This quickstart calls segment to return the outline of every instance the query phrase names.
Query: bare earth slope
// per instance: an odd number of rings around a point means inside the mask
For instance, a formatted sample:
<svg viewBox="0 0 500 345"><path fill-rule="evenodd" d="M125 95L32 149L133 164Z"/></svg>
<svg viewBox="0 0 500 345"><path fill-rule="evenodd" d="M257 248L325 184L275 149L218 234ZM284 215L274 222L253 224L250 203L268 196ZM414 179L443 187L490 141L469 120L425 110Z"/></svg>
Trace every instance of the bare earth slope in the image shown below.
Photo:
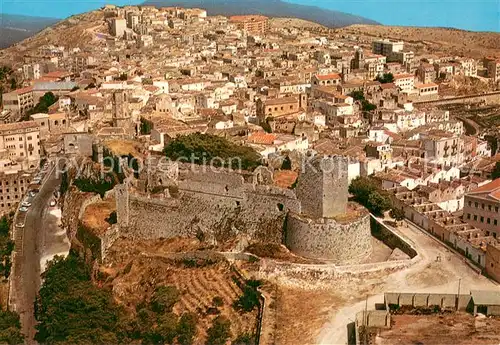
<svg viewBox="0 0 500 345"><path fill-rule="evenodd" d="M317 23L305 20L294 18L272 18L270 21L271 27L279 29L280 28L289 28L310 29L321 29L328 30L327 27Z"/></svg>
<svg viewBox="0 0 500 345"><path fill-rule="evenodd" d="M419 53L442 51L451 55L464 55L479 58L489 55L500 55L500 33L486 32L474 32L455 29L439 28L405 27L373 25L353 25L335 30L341 34L347 34L361 36L368 38L387 38L403 40L422 50Z"/></svg>
<svg viewBox="0 0 500 345"><path fill-rule="evenodd" d="M98 32L106 32L107 30L104 21L103 13L98 11L93 11L77 15L61 21L18 43L10 47L0 51L0 59L7 61L16 61L25 54L31 54L35 53L36 49L44 45L64 46L70 49L76 47L83 47L90 44L93 40Z"/></svg>

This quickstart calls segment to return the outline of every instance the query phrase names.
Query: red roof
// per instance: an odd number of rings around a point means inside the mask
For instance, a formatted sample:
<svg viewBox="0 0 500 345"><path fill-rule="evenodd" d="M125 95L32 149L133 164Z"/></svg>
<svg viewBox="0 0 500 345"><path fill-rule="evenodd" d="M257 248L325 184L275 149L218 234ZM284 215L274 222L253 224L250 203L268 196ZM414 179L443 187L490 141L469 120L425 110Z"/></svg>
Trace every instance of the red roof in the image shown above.
<svg viewBox="0 0 500 345"><path fill-rule="evenodd" d="M257 144L268 145L272 145L276 139L276 135L270 133L260 132L255 132L250 134L249 134L248 138L249 142Z"/></svg>
<svg viewBox="0 0 500 345"><path fill-rule="evenodd" d="M340 75L336 73L331 73L333 74L320 75L316 75L316 77L320 80L326 80L337 79L341 79L341 77Z"/></svg>
<svg viewBox="0 0 500 345"><path fill-rule="evenodd" d="M475 194L478 193L490 193L495 191L500 188L500 178L498 178L489 183L482 186L470 192Z"/></svg>

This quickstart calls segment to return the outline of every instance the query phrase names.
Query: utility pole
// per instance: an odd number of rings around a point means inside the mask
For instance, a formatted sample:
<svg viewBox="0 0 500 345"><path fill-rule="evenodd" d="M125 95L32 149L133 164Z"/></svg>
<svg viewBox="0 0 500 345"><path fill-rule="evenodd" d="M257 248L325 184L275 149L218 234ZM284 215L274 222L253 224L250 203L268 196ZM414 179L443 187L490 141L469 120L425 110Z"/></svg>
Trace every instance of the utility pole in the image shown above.
<svg viewBox="0 0 500 345"><path fill-rule="evenodd" d="M461 282L461 278L459 278L458 282L458 286L457 301L457 305L456 309L458 313L459 305L460 292Z"/></svg>

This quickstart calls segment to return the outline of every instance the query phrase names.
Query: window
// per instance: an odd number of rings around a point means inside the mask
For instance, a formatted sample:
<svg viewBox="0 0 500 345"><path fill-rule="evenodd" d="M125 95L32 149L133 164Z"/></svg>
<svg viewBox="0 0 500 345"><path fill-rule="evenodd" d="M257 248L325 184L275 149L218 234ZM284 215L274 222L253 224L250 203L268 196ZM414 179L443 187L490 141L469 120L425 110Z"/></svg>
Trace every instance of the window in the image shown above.
<svg viewBox="0 0 500 345"><path fill-rule="evenodd" d="M468 203L469 208L470 207L472 207L472 203L470 200Z"/></svg>
<svg viewBox="0 0 500 345"><path fill-rule="evenodd" d="M471 214L469 214L471 213L467 214L467 219L471 219Z"/></svg>
<svg viewBox="0 0 500 345"><path fill-rule="evenodd" d="M481 206L482 206L482 209L485 209L485 204L483 202Z"/></svg>
<svg viewBox="0 0 500 345"><path fill-rule="evenodd" d="M499 207L497 207L499 206L495 207L495 212L498 212L499 211Z"/></svg>
<svg viewBox="0 0 500 345"><path fill-rule="evenodd" d="M492 211L492 206L490 205L488 205L488 210L491 211Z"/></svg>
<svg viewBox="0 0 500 345"><path fill-rule="evenodd" d="M475 208L478 208L478 202L475 202Z"/></svg>
<svg viewBox="0 0 500 345"><path fill-rule="evenodd" d="M474 215L474 221L477 221L477 215Z"/></svg>
<svg viewBox="0 0 500 345"><path fill-rule="evenodd" d="M490 224L491 223L490 218L487 218L487 224Z"/></svg>
<svg viewBox="0 0 500 345"><path fill-rule="evenodd" d="M483 223L484 222L484 218L482 215L480 218L480 222Z"/></svg>
<svg viewBox="0 0 500 345"><path fill-rule="evenodd" d="M23 140L22 137L19 137L19 141L22 141Z"/></svg>
<svg viewBox="0 0 500 345"><path fill-rule="evenodd" d="M497 219L494 219L494 225L497 225Z"/></svg>

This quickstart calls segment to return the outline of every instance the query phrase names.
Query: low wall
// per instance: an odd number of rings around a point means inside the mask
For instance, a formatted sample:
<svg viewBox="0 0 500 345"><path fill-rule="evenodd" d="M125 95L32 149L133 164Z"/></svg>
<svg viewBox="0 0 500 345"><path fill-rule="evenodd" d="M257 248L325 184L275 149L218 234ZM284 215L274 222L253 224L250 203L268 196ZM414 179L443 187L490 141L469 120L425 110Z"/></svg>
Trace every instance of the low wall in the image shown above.
<svg viewBox="0 0 500 345"><path fill-rule="evenodd" d="M389 273L407 268L421 260L421 257L417 255L413 258L407 260L389 261L377 263L348 265L343 266L331 264L300 264L260 258L260 262L259 274L262 279L273 279L278 280L285 278L289 282L295 280L297 284L303 287L305 282L310 281L314 284L319 283L328 282L335 279L346 278L350 278L354 276L361 276L364 278L372 274Z"/></svg>
<svg viewBox="0 0 500 345"><path fill-rule="evenodd" d="M291 251L300 256L328 261L339 264L346 264L359 262L370 255L372 249L372 245L370 231L370 217L368 213L363 214L356 219L344 224L328 218L312 219L290 213L287 218L285 241L286 245Z"/></svg>
<svg viewBox="0 0 500 345"><path fill-rule="evenodd" d="M441 105L454 104L468 104L479 103L483 102L487 104L500 104L500 92L496 91L498 92L493 92L481 94L472 95L455 97L442 99L433 101L414 102L414 105L418 107L426 107L433 106L433 107Z"/></svg>
<svg viewBox="0 0 500 345"><path fill-rule="evenodd" d="M394 232L386 225L381 222L372 215L370 218L371 232L372 236L385 243L389 247L393 250L397 248L401 250L411 258L416 257L417 253L410 243Z"/></svg>
<svg viewBox="0 0 500 345"><path fill-rule="evenodd" d="M472 298L471 295L461 294L462 295L452 294L422 293L384 293L384 302L386 306L386 310L390 310L391 306L405 307L422 308L437 306L443 309L453 309L457 307L457 295L458 297L458 310L466 311Z"/></svg>

